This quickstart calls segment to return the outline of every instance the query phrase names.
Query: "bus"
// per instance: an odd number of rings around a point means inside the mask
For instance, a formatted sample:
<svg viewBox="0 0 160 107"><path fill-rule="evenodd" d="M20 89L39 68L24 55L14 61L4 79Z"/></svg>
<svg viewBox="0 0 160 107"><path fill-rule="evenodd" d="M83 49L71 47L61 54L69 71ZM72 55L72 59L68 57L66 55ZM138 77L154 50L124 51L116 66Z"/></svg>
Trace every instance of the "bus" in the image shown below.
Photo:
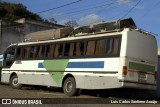
<svg viewBox="0 0 160 107"><path fill-rule="evenodd" d="M160 77L159 79L160 75L160 48L158 48L157 52L158 50L158 62L157 69L158 67L157 74L157 83L156 81L157 85L157 95L159 99L160 97Z"/></svg>
<svg viewBox="0 0 160 107"><path fill-rule="evenodd" d="M1 79L1 71L3 64L3 55L0 55L0 81Z"/></svg>
<svg viewBox="0 0 160 107"><path fill-rule="evenodd" d="M3 55L0 55L0 70L1 70L3 62Z"/></svg>
<svg viewBox="0 0 160 107"><path fill-rule="evenodd" d="M127 18L129 19L124 19L105 22L101 22L79 27L75 29L68 35L64 37L64 32L59 32L59 38L54 39L39 40L35 40L36 35L41 35L37 33L31 35L34 36L34 40L30 35L30 41L14 44L10 45L6 50L4 54L4 58L2 71L1 78L1 82L10 84L14 88L18 89L25 85L36 85L47 86L62 87L64 93L68 96L72 96L76 95L82 89L94 90L99 89L131 88L139 89L152 90L156 90L156 82L157 60L157 43L154 35L137 28L134 22L131 18Z"/></svg>

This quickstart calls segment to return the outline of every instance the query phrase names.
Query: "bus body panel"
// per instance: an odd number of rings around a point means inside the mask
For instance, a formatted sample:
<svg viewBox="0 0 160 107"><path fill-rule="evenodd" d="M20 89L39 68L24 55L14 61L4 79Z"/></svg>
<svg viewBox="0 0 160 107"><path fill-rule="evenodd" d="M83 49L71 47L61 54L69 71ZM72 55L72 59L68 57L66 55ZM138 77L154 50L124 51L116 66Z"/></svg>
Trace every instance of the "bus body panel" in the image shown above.
<svg viewBox="0 0 160 107"><path fill-rule="evenodd" d="M72 75L75 79L76 83L76 88L87 89L100 89L115 88L128 87L132 88L151 89L155 90L155 80L154 76L157 69L157 63L156 59L157 53L157 46L155 38L143 32L127 28L121 32L117 32L108 34L106 32L106 36L110 37L111 36L120 36L122 35L121 39L120 48L120 55L109 57L93 57L95 56L90 57L84 56L82 54L81 58L69 58L65 57L64 59L60 58L53 59L31 60L33 59L25 60L18 60L14 61L14 62L10 68L3 68L2 73L2 78L1 82L9 83L9 80L12 73L16 73L18 77L18 82L22 84L42 85L47 86L53 86L62 87L62 83L64 78L68 75ZM101 35L104 39L105 34L100 34L98 35L94 35L86 37L79 37L77 38L89 39L97 36L96 38ZM128 74L124 75L124 67L127 67L127 73ZM33 44L31 43L26 43L27 46ZM57 43L62 41L56 40ZM25 46L25 44L21 43L21 45ZM46 44L52 44L47 42ZM152 52L151 49L154 51L156 52ZM33 43L35 45L39 44ZM66 40L69 41L69 39Z"/></svg>
<svg viewBox="0 0 160 107"><path fill-rule="evenodd" d="M76 80L77 84L77 88L92 89L98 89L112 87L112 89L114 85L115 88L115 83L112 85L111 86L105 85L106 81L108 81L109 83L110 79L111 79L117 83L117 77L119 65L119 58L93 58L89 59L78 59L62 60L64 59L58 60L37 60L19 61L15 61L11 67L10 69L2 69L5 70L6 74L10 75L13 73L19 74L18 75L19 80L18 78L19 83L26 84L39 85L54 86L61 87L63 78L65 75L69 74L73 75ZM6 82L4 81L9 82L9 78L8 81L7 81L2 78L2 82ZM76 63L77 64L78 62L79 66L77 67ZM93 64L97 64L95 66L91 65ZM85 80L85 82L80 82L83 80ZM110 65L111 62L114 65ZM62 67L57 67L59 65ZM82 64L82 65L79 64L83 63ZM92 83L93 85L93 86L91 85Z"/></svg>
<svg viewBox="0 0 160 107"><path fill-rule="evenodd" d="M157 46L155 38L143 32L138 31L134 30L129 31L125 32L122 33L124 38L122 38L121 53L120 57L121 65L120 70L121 72L119 78L122 82L123 80L123 86L126 87L138 88L145 89L151 89L155 90L156 88L155 84L156 82L155 77L157 69ZM123 75L123 70L122 72L123 66L126 66L127 68L127 75ZM123 42L123 40L127 42L128 43ZM126 45L126 47L123 47L123 45Z"/></svg>

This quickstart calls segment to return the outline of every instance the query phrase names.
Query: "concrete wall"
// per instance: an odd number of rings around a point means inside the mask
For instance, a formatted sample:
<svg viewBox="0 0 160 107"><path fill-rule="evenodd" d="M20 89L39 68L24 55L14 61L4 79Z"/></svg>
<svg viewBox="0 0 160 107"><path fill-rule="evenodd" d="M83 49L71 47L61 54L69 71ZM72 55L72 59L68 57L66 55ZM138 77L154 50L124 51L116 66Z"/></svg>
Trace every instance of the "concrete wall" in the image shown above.
<svg viewBox="0 0 160 107"><path fill-rule="evenodd" d="M4 54L3 53L9 45L20 42L24 40L24 33L21 31L17 31L19 30L14 27L5 27L7 28L3 28L2 31L2 41L1 50L0 54Z"/></svg>
<svg viewBox="0 0 160 107"><path fill-rule="evenodd" d="M32 21L32 20L21 19L14 22L7 20L0 20L0 54L3 54L7 47L11 44L20 42L24 41L25 35L30 33L38 31L47 30L55 28L59 28L64 26L53 24L41 22Z"/></svg>

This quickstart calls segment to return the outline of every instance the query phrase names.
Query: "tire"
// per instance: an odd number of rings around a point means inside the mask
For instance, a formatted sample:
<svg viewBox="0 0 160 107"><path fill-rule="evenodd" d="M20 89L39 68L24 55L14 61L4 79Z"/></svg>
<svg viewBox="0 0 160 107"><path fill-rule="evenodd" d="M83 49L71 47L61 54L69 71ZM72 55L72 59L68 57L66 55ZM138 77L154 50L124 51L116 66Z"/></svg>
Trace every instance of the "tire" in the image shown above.
<svg viewBox="0 0 160 107"><path fill-rule="evenodd" d="M74 78L72 77L67 78L64 82L63 86L63 90L64 94L66 94L68 96L73 96L77 95L77 94L79 91L80 90L76 88L76 83Z"/></svg>
<svg viewBox="0 0 160 107"><path fill-rule="evenodd" d="M18 83L18 79L17 75L13 75L10 79L10 83L9 81L11 87L15 89L19 89L22 88L22 84L20 84Z"/></svg>

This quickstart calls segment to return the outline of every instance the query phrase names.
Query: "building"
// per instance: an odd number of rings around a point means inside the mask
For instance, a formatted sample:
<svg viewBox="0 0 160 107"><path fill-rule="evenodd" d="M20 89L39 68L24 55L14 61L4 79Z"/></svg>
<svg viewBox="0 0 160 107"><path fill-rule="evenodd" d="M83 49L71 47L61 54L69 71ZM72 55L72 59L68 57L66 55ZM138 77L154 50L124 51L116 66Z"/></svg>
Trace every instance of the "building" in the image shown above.
<svg viewBox="0 0 160 107"><path fill-rule="evenodd" d="M23 18L15 21L5 20L0 20L0 54L4 54L3 53L10 44L16 43L24 41L25 35L33 32L47 30L51 29L55 29L60 28L65 26L60 25L47 22L42 22L30 20Z"/></svg>

